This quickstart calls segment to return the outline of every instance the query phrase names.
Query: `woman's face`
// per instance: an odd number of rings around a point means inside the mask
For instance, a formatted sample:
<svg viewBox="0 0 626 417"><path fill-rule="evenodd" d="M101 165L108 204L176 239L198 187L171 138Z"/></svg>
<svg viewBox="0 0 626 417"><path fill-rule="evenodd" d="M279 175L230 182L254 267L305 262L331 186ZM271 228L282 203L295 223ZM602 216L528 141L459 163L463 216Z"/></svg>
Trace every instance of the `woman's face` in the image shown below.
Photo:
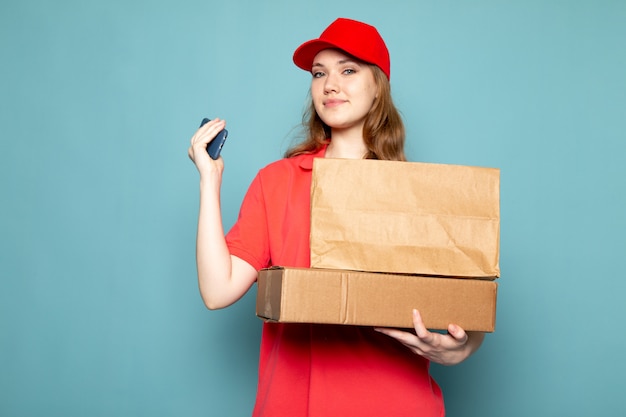
<svg viewBox="0 0 626 417"><path fill-rule="evenodd" d="M372 71L369 65L335 49L327 49L318 53L313 61L311 91L313 103L317 113L324 123L335 130L362 129L366 117L373 104L377 94L377 88Z"/></svg>

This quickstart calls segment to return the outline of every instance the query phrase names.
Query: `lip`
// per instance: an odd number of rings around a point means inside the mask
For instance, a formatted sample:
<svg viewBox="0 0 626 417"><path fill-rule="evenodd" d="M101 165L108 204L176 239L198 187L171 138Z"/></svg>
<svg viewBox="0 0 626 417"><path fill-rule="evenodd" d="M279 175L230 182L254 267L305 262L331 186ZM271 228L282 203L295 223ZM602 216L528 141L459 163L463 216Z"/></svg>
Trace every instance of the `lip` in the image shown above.
<svg viewBox="0 0 626 417"><path fill-rule="evenodd" d="M346 100L336 99L328 99L323 102L323 105L326 107L336 107L346 102Z"/></svg>

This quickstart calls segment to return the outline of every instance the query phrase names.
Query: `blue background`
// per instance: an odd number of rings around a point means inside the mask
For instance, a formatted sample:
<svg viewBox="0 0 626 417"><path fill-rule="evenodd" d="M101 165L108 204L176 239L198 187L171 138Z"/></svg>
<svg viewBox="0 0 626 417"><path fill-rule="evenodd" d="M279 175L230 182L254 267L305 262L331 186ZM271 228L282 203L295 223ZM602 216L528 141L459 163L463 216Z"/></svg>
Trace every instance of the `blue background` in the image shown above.
<svg viewBox="0 0 626 417"><path fill-rule="evenodd" d="M230 309L213 312L205 310L197 290L194 256L199 176L186 154L189 139L203 116L227 118L230 136L224 151L223 213L226 228L235 220L242 197L256 170L279 157L295 137L307 96L309 76L291 63L292 52L301 42L317 36L336 16L350 17L376 24L388 44L392 58L392 91L407 124L410 160L496 167L501 168L501 268L497 328L474 357L457 367L432 367L445 393L449 416L625 416L624 385L626 347L623 262L626 246L626 1L577 1L371 1L350 2L139 0L80 1L4 0L0 6L0 412L1 416L248 416L254 400L261 321L254 316L254 290Z"/></svg>

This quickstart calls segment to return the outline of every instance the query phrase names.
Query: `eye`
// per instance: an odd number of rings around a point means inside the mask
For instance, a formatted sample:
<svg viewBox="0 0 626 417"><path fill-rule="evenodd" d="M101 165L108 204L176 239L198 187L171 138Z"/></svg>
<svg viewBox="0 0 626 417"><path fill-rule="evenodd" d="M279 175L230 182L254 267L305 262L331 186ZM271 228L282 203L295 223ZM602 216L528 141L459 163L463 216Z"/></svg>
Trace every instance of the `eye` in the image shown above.
<svg viewBox="0 0 626 417"><path fill-rule="evenodd" d="M356 70L352 68L347 68L343 70L343 74L348 75L356 73Z"/></svg>
<svg viewBox="0 0 626 417"><path fill-rule="evenodd" d="M320 71L313 71L312 74L313 78L320 78L325 75L324 72Z"/></svg>

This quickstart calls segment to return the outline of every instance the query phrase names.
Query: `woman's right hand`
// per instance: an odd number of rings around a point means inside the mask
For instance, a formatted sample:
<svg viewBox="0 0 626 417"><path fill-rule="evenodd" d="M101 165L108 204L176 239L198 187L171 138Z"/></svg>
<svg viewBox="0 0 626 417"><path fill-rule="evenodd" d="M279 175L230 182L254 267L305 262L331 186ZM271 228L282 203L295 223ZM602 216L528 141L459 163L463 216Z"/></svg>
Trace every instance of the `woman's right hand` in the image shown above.
<svg viewBox="0 0 626 417"><path fill-rule="evenodd" d="M226 122L218 118L210 121L198 129L192 137L190 146L188 150L189 158L193 161L202 177L215 173L220 177L224 167L221 155L217 160L213 160L208 154L207 149L208 144L216 137L219 132L225 128Z"/></svg>

